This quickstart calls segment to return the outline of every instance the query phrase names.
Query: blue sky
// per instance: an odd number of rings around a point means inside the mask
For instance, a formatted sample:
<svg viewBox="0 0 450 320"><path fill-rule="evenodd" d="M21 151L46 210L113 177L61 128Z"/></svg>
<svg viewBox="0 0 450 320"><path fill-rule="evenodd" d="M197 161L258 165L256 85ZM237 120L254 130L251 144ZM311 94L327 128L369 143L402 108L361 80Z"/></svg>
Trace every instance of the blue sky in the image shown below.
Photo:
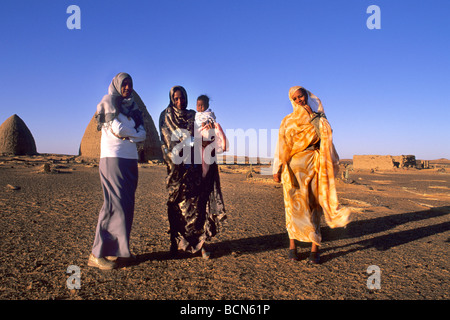
<svg viewBox="0 0 450 320"><path fill-rule="evenodd" d="M132 74L135 89L142 98L154 120L167 105L170 87L181 84L188 92L189 108L195 109L196 96L205 93L211 97L211 106L224 129L261 130L277 129L283 117L293 111L288 96L289 87L302 85L321 99L334 132L334 141L341 158L350 158L356 154L413 154L419 159L450 158L450 132L448 122L450 118L450 1L336 0L331 1L291 0L184 0L136 1L32 0L3 2L0 14L2 37L0 44L1 88L4 94L0 107L0 124L13 114L18 114L32 131L39 153L77 154L84 131L114 75L122 71ZM81 9L81 29L68 30L66 20L71 16L65 11L72 3ZM370 5L377 5L381 11L381 29L368 29L366 23L371 14L365 12Z"/></svg>

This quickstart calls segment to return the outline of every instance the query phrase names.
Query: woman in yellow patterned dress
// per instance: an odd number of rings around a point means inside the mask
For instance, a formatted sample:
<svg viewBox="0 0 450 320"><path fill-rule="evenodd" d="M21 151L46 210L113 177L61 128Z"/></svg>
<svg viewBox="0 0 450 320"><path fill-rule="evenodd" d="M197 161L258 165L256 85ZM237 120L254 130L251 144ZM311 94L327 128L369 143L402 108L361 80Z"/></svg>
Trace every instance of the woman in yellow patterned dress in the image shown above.
<svg viewBox="0 0 450 320"><path fill-rule="evenodd" d="M330 228L343 227L351 220L351 211L347 208L339 208L335 185L335 177L337 173L339 158L332 142L332 130L325 116L321 100L304 88L296 85L289 90L289 98L292 104L294 111L283 119L280 126L278 140L273 163L273 175L274 181L283 183L283 190L285 207L286 227L290 239L289 258L298 261L297 250L295 240L312 243L311 253L307 262L315 264L320 262L319 253L319 247L321 243L320 223L322 215Z"/></svg>

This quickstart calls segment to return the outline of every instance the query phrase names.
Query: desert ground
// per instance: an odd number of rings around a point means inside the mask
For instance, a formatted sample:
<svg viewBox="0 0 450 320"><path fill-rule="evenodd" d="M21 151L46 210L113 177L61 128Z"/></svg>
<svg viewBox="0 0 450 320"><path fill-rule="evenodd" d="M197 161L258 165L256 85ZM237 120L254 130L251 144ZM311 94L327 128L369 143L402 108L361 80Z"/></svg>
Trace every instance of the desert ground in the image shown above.
<svg viewBox="0 0 450 320"><path fill-rule="evenodd" d="M450 296L449 258L450 238L450 168L408 169L385 172L360 172L349 170L347 180L340 176L336 185L341 205L352 207L357 217L345 228L331 229L323 223L322 263L318 266L305 264L310 244L300 244L301 261L288 261L288 239L284 224L284 208L281 184L274 183L270 177L259 174L260 166L252 166L253 174L249 176L249 165L220 165L221 183L228 215L227 224L210 243L211 259L205 260L199 255L184 254L174 260L169 254L168 220L166 216L165 166L161 164L140 164L135 214L130 247L138 259L133 265L109 271L103 271L87 266L100 208L103 202L97 164L81 161L74 156L54 155L0 157L0 299L7 300L296 300L448 300ZM72 273L67 273L69 266L79 266L80 289L70 289L66 283ZM368 281L371 276L367 271L372 265L379 268L379 288L368 288Z"/></svg>

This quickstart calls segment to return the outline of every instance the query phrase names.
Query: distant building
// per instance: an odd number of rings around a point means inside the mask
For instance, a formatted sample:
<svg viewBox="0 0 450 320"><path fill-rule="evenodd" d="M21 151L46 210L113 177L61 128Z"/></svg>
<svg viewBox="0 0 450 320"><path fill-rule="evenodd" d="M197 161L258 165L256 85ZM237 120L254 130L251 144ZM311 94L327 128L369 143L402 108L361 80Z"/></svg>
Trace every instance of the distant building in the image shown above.
<svg viewBox="0 0 450 320"><path fill-rule="evenodd" d="M414 155L403 155L399 156L383 155L354 155L353 158L353 169L358 170L392 170L396 168L410 168L416 167L416 160Z"/></svg>
<svg viewBox="0 0 450 320"><path fill-rule="evenodd" d="M33 155L37 154L36 146L34 138L31 132L23 120L16 114L14 114L5 121L0 127L0 153L4 154L21 155Z"/></svg>

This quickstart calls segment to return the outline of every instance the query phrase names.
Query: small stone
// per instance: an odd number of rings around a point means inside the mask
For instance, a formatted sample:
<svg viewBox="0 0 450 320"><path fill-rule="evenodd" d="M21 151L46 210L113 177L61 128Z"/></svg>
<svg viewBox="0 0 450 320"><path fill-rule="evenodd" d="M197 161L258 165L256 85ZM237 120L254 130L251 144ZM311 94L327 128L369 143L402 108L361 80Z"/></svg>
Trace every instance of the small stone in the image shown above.
<svg viewBox="0 0 450 320"><path fill-rule="evenodd" d="M43 166L43 171L47 173L51 172L51 168L49 163L45 163Z"/></svg>

